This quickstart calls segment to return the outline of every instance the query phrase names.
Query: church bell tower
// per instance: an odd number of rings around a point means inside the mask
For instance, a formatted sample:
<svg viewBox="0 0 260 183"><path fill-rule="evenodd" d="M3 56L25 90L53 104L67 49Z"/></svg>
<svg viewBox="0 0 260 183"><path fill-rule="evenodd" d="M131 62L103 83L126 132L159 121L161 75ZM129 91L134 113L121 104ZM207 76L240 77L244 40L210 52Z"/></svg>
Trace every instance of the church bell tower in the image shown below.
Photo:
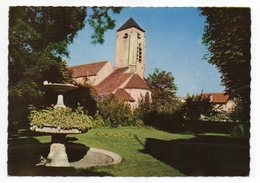
<svg viewBox="0 0 260 183"><path fill-rule="evenodd" d="M131 18L117 30L116 45L116 54L115 67L118 68L125 68L125 67L129 68L129 72L134 72L138 74L141 78L144 78L145 56L145 31L137 24L133 18Z"/></svg>

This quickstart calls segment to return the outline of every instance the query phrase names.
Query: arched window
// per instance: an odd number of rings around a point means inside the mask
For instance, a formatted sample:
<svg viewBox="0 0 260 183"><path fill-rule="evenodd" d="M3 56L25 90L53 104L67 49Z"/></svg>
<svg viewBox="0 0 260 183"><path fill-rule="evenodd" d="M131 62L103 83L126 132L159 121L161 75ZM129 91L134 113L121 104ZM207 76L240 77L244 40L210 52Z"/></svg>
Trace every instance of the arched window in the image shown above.
<svg viewBox="0 0 260 183"><path fill-rule="evenodd" d="M138 32L137 34L137 38L140 39L141 39L141 36Z"/></svg>
<svg viewBox="0 0 260 183"><path fill-rule="evenodd" d="M142 61L142 45L143 44L139 43L137 49L137 59L139 62L140 64Z"/></svg>
<svg viewBox="0 0 260 183"><path fill-rule="evenodd" d="M128 38L128 34L126 32L123 37L124 39Z"/></svg>

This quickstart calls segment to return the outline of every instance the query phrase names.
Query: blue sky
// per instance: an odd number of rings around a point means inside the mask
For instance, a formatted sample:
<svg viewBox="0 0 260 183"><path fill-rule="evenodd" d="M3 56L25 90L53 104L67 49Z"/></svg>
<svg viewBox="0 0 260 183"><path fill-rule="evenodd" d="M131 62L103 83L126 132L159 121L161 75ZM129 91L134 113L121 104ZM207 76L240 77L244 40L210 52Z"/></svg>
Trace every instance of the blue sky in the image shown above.
<svg viewBox="0 0 260 183"><path fill-rule="evenodd" d="M178 88L177 95L180 96L186 96L187 94L200 93L203 89L203 92L222 92L224 88L220 83L220 74L214 66L202 59L207 50L205 46L201 43L201 37L203 33L204 23L205 18L199 14L198 8L129 8L131 7L122 9L120 14L112 16L116 19L116 27L112 30L107 31L105 34L105 43L101 45L93 45L90 38L92 33L92 30L87 23L84 29L78 32L78 36L74 40L73 44L69 45L70 57L68 61L69 66L88 63L105 60L110 60L114 65L115 55L115 48L116 30L122 25L132 16L136 21L146 32L146 59L145 74L146 76L157 68L171 72L174 77Z"/></svg>

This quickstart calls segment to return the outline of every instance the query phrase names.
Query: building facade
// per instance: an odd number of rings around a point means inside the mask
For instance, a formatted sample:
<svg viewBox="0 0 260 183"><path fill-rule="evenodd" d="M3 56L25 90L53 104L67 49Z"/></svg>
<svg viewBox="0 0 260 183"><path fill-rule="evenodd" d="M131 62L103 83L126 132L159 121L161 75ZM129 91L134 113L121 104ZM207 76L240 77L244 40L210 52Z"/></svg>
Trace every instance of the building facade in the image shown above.
<svg viewBox="0 0 260 183"><path fill-rule="evenodd" d="M229 95L228 95L224 93L202 93L202 97L205 98L209 98L210 102L214 104L214 108L219 111L231 112L234 108L235 107L235 103L234 101L230 99Z"/></svg>
<svg viewBox="0 0 260 183"><path fill-rule="evenodd" d="M113 69L111 61L104 61L94 62L89 64L77 65L68 68L72 71L72 75L75 82L80 85L91 84L96 90L99 96L102 97L112 94L116 96L119 99L130 104L130 105L134 107L138 105L139 100L148 93L151 96L151 92L149 87L146 83L144 79L145 61L145 32L136 22L133 18L131 18L117 30L116 44L115 66Z"/></svg>
<svg viewBox="0 0 260 183"><path fill-rule="evenodd" d="M130 72L134 72L138 74L142 79L144 78L145 60L145 31L135 22L133 18L130 18L126 23L117 30L116 45L116 63L115 68L121 68L128 67Z"/></svg>

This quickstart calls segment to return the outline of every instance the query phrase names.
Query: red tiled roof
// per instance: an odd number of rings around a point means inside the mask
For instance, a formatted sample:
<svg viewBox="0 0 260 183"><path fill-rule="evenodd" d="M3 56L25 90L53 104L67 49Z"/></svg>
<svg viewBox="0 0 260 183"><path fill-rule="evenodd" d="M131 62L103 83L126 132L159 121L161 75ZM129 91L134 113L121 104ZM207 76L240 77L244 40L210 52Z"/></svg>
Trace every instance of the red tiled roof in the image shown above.
<svg viewBox="0 0 260 183"><path fill-rule="evenodd" d="M126 92L123 88L119 88L119 90L118 88L114 94L119 100L123 101L127 101L134 102L135 101L130 94Z"/></svg>
<svg viewBox="0 0 260 183"><path fill-rule="evenodd" d="M150 89L148 85L146 83L138 74L134 74L127 84L124 88L128 88L143 89Z"/></svg>
<svg viewBox="0 0 260 183"><path fill-rule="evenodd" d="M128 69L126 68L121 68L114 70L111 74L100 83L96 86L96 91L97 89L98 94L106 94L111 93L115 90L124 82L133 74L131 73L126 73L124 72Z"/></svg>
<svg viewBox="0 0 260 183"><path fill-rule="evenodd" d="M99 62L87 64L78 65L69 67L67 68L72 71L72 75L74 78L88 76L92 76L96 75L99 70L100 72L100 69L109 61L101 61L103 62Z"/></svg>
<svg viewBox="0 0 260 183"><path fill-rule="evenodd" d="M211 95L213 100L210 102L217 103L226 103L229 99L229 95L227 95L224 93L203 93L202 96L206 98L211 97Z"/></svg>

